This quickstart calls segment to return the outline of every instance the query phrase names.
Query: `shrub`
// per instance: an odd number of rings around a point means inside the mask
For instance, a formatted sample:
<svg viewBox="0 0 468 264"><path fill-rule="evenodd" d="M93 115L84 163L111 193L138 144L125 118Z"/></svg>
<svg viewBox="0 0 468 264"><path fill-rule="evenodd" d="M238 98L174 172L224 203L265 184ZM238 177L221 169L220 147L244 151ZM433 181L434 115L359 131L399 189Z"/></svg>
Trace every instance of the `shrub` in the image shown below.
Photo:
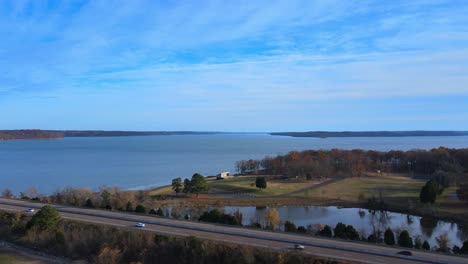
<svg viewBox="0 0 468 264"><path fill-rule="evenodd" d="M144 213L142 214L146 213L146 209L145 206L144 206L140 204L136 206L135 211L137 213Z"/></svg>
<svg viewBox="0 0 468 264"><path fill-rule="evenodd" d="M425 250L430 250L430 243L429 245L428 241L425 240L423 244L422 245L422 249Z"/></svg>
<svg viewBox="0 0 468 264"><path fill-rule="evenodd" d="M29 228L37 228L41 230L55 230L57 226L58 221L60 220L60 216L55 208L49 205L45 205L34 215L28 223L27 226Z"/></svg>
<svg viewBox="0 0 468 264"><path fill-rule="evenodd" d="M402 247L413 248L413 243L412 239L409 234L408 231L405 230L401 232L398 239L398 245Z"/></svg>
<svg viewBox="0 0 468 264"><path fill-rule="evenodd" d="M233 215L222 213L219 210L215 209L208 212L204 212L199 218L199 221L215 223L218 223L232 225L242 225Z"/></svg>
<svg viewBox="0 0 468 264"><path fill-rule="evenodd" d="M163 210L160 208L158 208L157 212L156 210L156 215L163 217L164 215Z"/></svg>
<svg viewBox="0 0 468 264"><path fill-rule="evenodd" d="M418 237L417 237L414 242L414 248L417 249L421 249L422 247L422 242L420 238Z"/></svg>
<svg viewBox="0 0 468 264"><path fill-rule="evenodd" d="M255 183L256 187L262 189L266 189L267 187L267 182L265 178L266 177L256 177L256 181Z"/></svg>
<svg viewBox="0 0 468 264"><path fill-rule="evenodd" d="M384 240L385 244L390 245L395 245L395 237L393 231L389 228L387 228L384 234Z"/></svg>
<svg viewBox="0 0 468 264"><path fill-rule="evenodd" d="M335 237L345 239L358 240L359 238L359 234L352 225L349 225L347 226L341 222L337 224L334 230L335 235L333 236Z"/></svg>
<svg viewBox="0 0 468 264"><path fill-rule="evenodd" d="M332 237L332 230L330 226L326 225L321 231L320 229L319 236L328 237Z"/></svg>
<svg viewBox="0 0 468 264"><path fill-rule="evenodd" d="M304 226L300 226L297 228L297 232L300 233L306 233L307 231L307 230Z"/></svg>
<svg viewBox="0 0 468 264"><path fill-rule="evenodd" d="M460 250L460 254L468 254L468 240L464 242L462 248Z"/></svg>
<svg viewBox="0 0 468 264"><path fill-rule="evenodd" d="M296 232L297 230L296 225L294 223L287 221L286 221L284 225L284 231L287 232Z"/></svg>
<svg viewBox="0 0 468 264"><path fill-rule="evenodd" d="M88 198L85 203L84 206L85 207L91 208L95 208L95 207L91 199L89 198Z"/></svg>
<svg viewBox="0 0 468 264"><path fill-rule="evenodd" d="M367 241L371 243L377 243L377 239L378 240L376 235L374 234L372 234L368 236Z"/></svg>

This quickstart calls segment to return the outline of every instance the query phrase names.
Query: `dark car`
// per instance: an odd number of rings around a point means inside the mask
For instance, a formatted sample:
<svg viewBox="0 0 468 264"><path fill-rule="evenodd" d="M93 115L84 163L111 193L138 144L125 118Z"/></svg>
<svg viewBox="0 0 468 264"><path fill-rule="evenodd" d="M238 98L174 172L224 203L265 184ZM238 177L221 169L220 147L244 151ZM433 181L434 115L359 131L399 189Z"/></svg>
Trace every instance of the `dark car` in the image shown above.
<svg viewBox="0 0 468 264"><path fill-rule="evenodd" d="M397 253L397 254L409 256L412 256L412 252L408 251L401 251Z"/></svg>

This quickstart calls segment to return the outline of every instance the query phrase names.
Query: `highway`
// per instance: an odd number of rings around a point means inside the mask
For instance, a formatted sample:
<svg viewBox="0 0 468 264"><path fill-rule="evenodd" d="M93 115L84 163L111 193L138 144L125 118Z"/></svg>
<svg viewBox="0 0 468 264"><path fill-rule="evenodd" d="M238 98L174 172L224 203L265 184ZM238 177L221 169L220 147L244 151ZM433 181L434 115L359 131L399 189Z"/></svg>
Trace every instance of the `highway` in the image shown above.
<svg viewBox="0 0 468 264"><path fill-rule="evenodd" d="M259 230L196 222L183 221L144 215L131 214L122 212L99 210L57 205L53 205L59 212L62 218L72 220L131 228L138 222L142 222L146 224L145 228L140 228L143 230L178 236L194 236L199 238L240 244L286 251L292 251L294 244L302 244L306 248L301 252L316 256L366 263L458 263L468 264L468 258L463 257L416 250L409 250L413 253L412 257L395 254L399 251L408 249L381 246L372 244L331 239L288 233L271 232ZM33 202L0 198L0 210L16 212L23 212L28 208L41 208L44 204Z"/></svg>

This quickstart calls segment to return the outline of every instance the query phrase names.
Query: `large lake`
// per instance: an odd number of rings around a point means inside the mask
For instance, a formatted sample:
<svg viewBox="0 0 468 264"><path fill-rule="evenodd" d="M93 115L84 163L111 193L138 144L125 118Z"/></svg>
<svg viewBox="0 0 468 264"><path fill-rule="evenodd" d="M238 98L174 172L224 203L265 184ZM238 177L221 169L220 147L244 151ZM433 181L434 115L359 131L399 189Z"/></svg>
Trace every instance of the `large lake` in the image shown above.
<svg viewBox="0 0 468 264"><path fill-rule="evenodd" d="M195 171L206 175L213 175L223 171L234 171L234 164L237 160L250 158L257 159L269 155L284 154L292 150L341 148L342 149L354 149L391 150L428 149L441 146L453 148L468 148L468 137L411 137L389 138L299 138L275 136L264 134L217 134L212 135L143 136L139 137L108 137L68 138L56 140L34 140L0 141L0 189L9 188L17 193L34 186L40 193L49 193L66 186L85 186L95 189L102 185L117 186L129 189L135 189L169 184L171 179L177 177L190 177Z"/></svg>

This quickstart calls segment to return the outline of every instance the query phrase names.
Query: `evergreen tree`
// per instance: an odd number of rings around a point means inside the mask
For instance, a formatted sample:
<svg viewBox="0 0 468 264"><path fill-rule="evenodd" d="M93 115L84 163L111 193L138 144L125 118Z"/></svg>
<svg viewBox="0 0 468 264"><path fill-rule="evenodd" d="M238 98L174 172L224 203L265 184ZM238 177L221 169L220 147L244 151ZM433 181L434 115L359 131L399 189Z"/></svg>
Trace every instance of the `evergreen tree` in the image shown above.
<svg viewBox="0 0 468 264"><path fill-rule="evenodd" d="M332 230L330 226L326 225L321 231L320 229L319 235L325 237L332 237Z"/></svg>
<svg viewBox="0 0 468 264"><path fill-rule="evenodd" d="M389 228L387 228L384 234L384 240L385 244L390 245L395 245L395 237L393 231Z"/></svg>
<svg viewBox="0 0 468 264"><path fill-rule="evenodd" d="M464 242L462 248L460 250L460 254L468 254L468 240Z"/></svg>
<svg viewBox="0 0 468 264"><path fill-rule="evenodd" d="M339 238L346 239L347 238L346 233L346 225L340 222L338 222L334 230L334 236L335 238Z"/></svg>
<svg viewBox="0 0 468 264"><path fill-rule="evenodd" d="M398 239L398 245L402 247L413 248L413 243L412 239L409 234L408 231L405 230L401 232Z"/></svg>
<svg viewBox="0 0 468 264"><path fill-rule="evenodd" d="M425 240L423 244L422 245L422 249L425 250L430 250L430 243L429 245L428 241Z"/></svg>
<svg viewBox="0 0 468 264"><path fill-rule="evenodd" d="M287 232L296 232L297 230L296 226L293 222L287 221L286 221L284 225L284 231Z"/></svg>
<svg viewBox="0 0 468 264"><path fill-rule="evenodd" d="M184 186L182 182L182 179L179 177L172 180L172 191L173 189L176 193L177 194L183 190L183 186Z"/></svg>
<svg viewBox="0 0 468 264"><path fill-rule="evenodd" d="M57 226L58 221L60 220L60 216L55 208L49 205L45 205L35 214L27 224L27 228L31 228L35 227L41 230L55 230Z"/></svg>
<svg viewBox="0 0 468 264"><path fill-rule="evenodd" d="M190 192L198 195L200 193L205 193L209 191L209 186L207 182L206 181L205 177L198 173L195 173L192 177L191 181L190 182L191 189Z"/></svg>
<svg viewBox="0 0 468 264"><path fill-rule="evenodd" d="M142 214L146 213L146 209L145 206L144 206L140 204L136 206L135 211L137 213L144 213Z"/></svg>
<svg viewBox="0 0 468 264"><path fill-rule="evenodd" d="M431 203L431 204L435 203L438 194L440 194L441 187L440 186L436 181L432 179L427 182L426 183L422 188L420 192L420 201L423 203Z"/></svg>
<svg viewBox="0 0 468 264"><path fill-rule="evenodd" d="M84 206L90 208L95 208L95 207L91 199L89 198L88 198L85 203Z"/></svg>
<svg viewBox="0 0 468 264"><path fill-rule="evenodd" d="M417 237L414 242L414 248L417 249L421 249L422 247L422 242L420 238L418 237Z"/></svg>
<svg viewBox="0 0 468 264"><path fill-rule="evenodd" d="M190 193L192 188L191 186L191 182L190 179L184 179L183 188L182 192L185 193Z"/></svg>
<svg viewBox="0 0 468 264"><path fill-rule="evenodd" d="M346 228L346 238L352 240L359 240L360 238L359 234L355 228L351 225L347 225Z"/></svg>
<svg viewBox="0 0 468 264"><path fill-rule="evenodd" d="M257 188L262 189L266 189L267 187L267 182L265 177L256 177L256 179L255 184Z"/></svg>

